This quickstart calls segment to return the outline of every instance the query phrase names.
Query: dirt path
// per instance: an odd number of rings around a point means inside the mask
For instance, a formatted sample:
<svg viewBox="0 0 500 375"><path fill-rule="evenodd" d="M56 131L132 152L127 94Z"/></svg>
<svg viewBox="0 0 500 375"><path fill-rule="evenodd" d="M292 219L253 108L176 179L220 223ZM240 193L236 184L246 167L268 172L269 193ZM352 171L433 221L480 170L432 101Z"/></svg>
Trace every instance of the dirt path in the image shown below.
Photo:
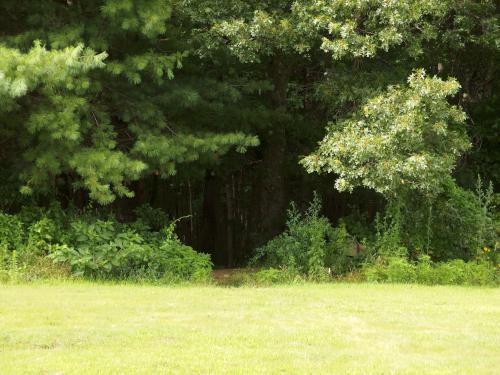
<svg viewBox="0 0 500 375"><path fill-rule="evenodd" d="M247 270L243 268L228 268L224 269L217 269L213 271L213 275L214 279L218 282L222 282L237 273L240 273L248 271Z"/></svg>

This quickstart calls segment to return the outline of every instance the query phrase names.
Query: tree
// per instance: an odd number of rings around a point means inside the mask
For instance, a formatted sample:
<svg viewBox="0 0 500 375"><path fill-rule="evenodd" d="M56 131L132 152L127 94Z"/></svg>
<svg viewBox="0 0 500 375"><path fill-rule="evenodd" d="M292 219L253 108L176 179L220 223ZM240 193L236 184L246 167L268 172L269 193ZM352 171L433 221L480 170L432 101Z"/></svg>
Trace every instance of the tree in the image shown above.
<svg viewBox="0 0 500 375"><path fill-rule="evenodd" d="M408 79L408 87L396 86L390 87L385 94L369 99L352 117L331 125L316 152L301 161L309 172L325 172L337 174L335 186L339 191L351 191L356 187L362 186L373 189L389 198L400 196L413 192L428 196L435 196L443 190L443 185L450 179L457 160L461 154L469 149L470 145L465 126L466 114L459 108L448 103L447 98L458 93L460 85L453 78L445 81L435 77L427 77L422 69L413 73Z"/></svg>
<svg viewBox="0 0 500 375"><path fill-rule="evenodd" d="M215 2L210 0L200 1L183 0L178 2L178 10L192 22L192 37L198 57L219 61L221 54L234 56L240 64L238 68L239 72L249 72L260 81L268 81L273 87L267 98L267 107L275 114L264 130L258 130L262 143L262 170L258 198L260 230L266 238L277 233L283 228L286 203L286 171L287 157L291 151L289 134L300 133L300 137L309 138L312 120L302 122L302 130L291 129L301 125L294 119L319 108L313 104L317 99L305 91L322 81L321 73L357 58L371 58L396 46L404 45L403 49L412 55L417 55L422 42L437 36L432 31L446 13L447 5L437 5L433 2L405 1L401 2L317 1L227 1Z"/></svg>
<svg viewBox="0 0 500 375"><path fill-rule="evenodd" d="M108 204L118 196L132 197L134 193L126 186L129 182L154 173L164 177L175 174L178 163L198 160L203 153L224 155L234 146L241 152L258 143L255 137L240 133L223 132L215 133L193 126L177 128L167 120L169 108L164 103L169 81L173 78L174 70L181 68L185 52L168 50L167 40L176 33L169 29L168 21L171 15L171 3L165 0L146 1L142 0L95 0L91 1L60 2L56 1L5 1L0 6L3 36L0 42L5 45L0 62L0 82L6 97L2 106L2 136L13 138L16 145L8 157L17 168L16 173L22 184L21 191L25 194L54 192L62 188L74 191L82 188L89 193L90 198L102 204ZM19 153L23 155L23 161L19 160ZM35 40L35 47L29 49Z"/></svg>

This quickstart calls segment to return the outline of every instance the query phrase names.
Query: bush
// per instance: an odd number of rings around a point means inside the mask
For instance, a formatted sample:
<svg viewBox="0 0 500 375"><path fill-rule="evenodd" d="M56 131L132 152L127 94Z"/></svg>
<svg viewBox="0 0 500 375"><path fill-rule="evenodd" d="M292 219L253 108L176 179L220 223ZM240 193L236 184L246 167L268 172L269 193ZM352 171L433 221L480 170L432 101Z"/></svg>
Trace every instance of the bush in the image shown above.
<svg viewBox="0 0 500 375"><path fill-rule="evenodd" d="M367 254L362 270L363 276L369 281L379 282L418 283L432 285L498 285L498 250L494 247L483 246L481 253L475 250L482 242L494 243L492 232L492 221L488 210L490 193L478 193L478 197L457 187L454 193L462 198L449 201L436 201L437 212L443 215L439 221L429 221L428 233L418 232L419 225L415 225L410 229L412 220L423 220L417 208L413 213L406 215L410 209L397 202L389 202L383 220L378 217L375 221L376 235L367 243ZM434 262L429 254L422 254L423 247L436 259L448 259L440 262ZM435 233L436 227L448 227ZM468 260L447 258L462 256ZM461 218L457 212L468 213ZM438 245L446 250L435 250ZM458 246L458 250L455 250L449 246ZM459 223L464 223L463 230ZM417 243L421 248L415 247ZM407 246L412 250L408 252ZM451 212L455 212L450 218Z"/></svg>
<svg viewBox="0 0 500 375"><path fill-rule="evenodd" d="M492 246L495 238L493 223L490 213L490 193L483 191L479 181L476 194L465 190L455 186L450 187L447 191L446 196L436 202L433 216L437 218L433 221L432 230L432 238L431 249L433 258L442 260L455 258L472 259L483 246L487 245Z"/></svg>
<svg viewBox="0 0 500 375"><path fill-rule="evenodd" d="M336 274L344 273L352 267L353 262L351 258L347 256L353 245L353 241L342 224L339 228L333 228L327 218L320 216L321 204L319 199L316 195L309 207L303 215L292 202L288 211L287 229L280 235L270 241L264 246L256 250L256 254L249 264L256 265L277 269L286 269L313 280L319 281L327 279L329 275L328 270Z"/></svg>
<svg viewBox="0 0 500 375"><path fill-rule="evenodd" d="M475 193L464 189L456 185L454 181L449 180L445 185L442 193L432 199L427 197L417 196L400 196L387 202L383 216L377 215L374 225L375 232L373 235L367 234L366 248L369 255L373 258L380 256L387 258L408 256L415 261L422 253L430 255L433 261L447 261L455 259L472 260L485 248L494 248L498 240L500 221L496 218L492 209L494 196L492 187L485 189L479 178Z"/></svg>
<svg viewBox="0 0 500 375"><path fill-rule="evenodd" d="M180 281L205 282L211 280L212 270L212 264L210 260L210 255L197 252L187 245L182 244L174 232L175 222L165 229L165 237L156 253L154 251L152 259L153 268L157 268L163 279L167 280Z"/></svg>
<svg viewBox="0 0 500 375"><path fill-rule="evenodd" d="M114 222L98 220L94 223L76 222L72 224L72 231L68 243L56 247L49 256L54 262L69 264L76 275L98 278L126 278L134 270L144 266L144 261L149 258L148 254L152 250L136 232L127 229L121 230Z"/></svg>
<svg viewBox="0 0 500 375"><path fill-rule="evenodd" d="M418 258L418 261L415 268L416 278L420 283L430 285L434 284L436 279L436 275L434 273L435 268L433 262L432 264L431 258L427 255L423 255Z"/></svg>
<svg viewBox="0 0 500 375"><path fill-rule="evenodd" d="M328 250L325 255L325 266L329 268L331 274L336 275L342 275L355 269L362 257L357 258L353 258L352 254L358 244L356 240L351 236L347 230L346 225L341 221L338 227L332 228L327 232L327 240Z"/></svg>
<svg viewBox="0 0 500 375"><path fill-rule="evenodd" d="M380 260L372 264L366 264L362 271L367 281L374 282L415 283L430 285L498 285L500 281L497 268L494 264L484 261L472 261L466 262L462 260L454 260L446 262L433 263L428 256L421 256L417 262L413 263L402 257L394 257L390 258L386 261Z"/></svg>
<svg viewBox="0 0 500 375"><path fill-rule="evenodd" d="M387 267L387 278L388 282L399 283L410 283L416 281L415 269L414 265L410 263L404 258L392 257L394 258L390 258Z"/></svg>
<svg viewBox="0 0 500 375"><path fill-rule="evenodd" d="M7 267L8 260L10 256L10 251L6 243L0 243L0 270L4 270L8 268Z"/></svg>
<svg viewBox="0 0 500 375"><path fill-rule="evenodd" d="M161 232L155 231L142 219L130 224L119 223L110 215L102 215L98 218L92 214L69 215L58 207L54 206L47 210L25 208L19 215L11 215L0 213L0 269L3 279L11 280L20 278L28 280L46 277L58 278L71 275L93 278L112 279L132 278L137 279L160 280L164 282L191 281L195 282L206 281L211 277L212 266L209 255L198 253L190 247L183 244L174 233L175 221Z"/></svg>
<svg viewBox="0 0 500 375"><path fill-rule="evenodd" d="M61 240L57 237L61 234L61 230L51 218L43 217L29 226L28 231L28 236L27 245L25 249L31 255L47 255L50 251L51 245L59 242Z"/></svg>
<svg viewBox="0 0 500 375"><path fill-rule="evenodd" d="M363 272L367 281L374 282L404 283L410 283L416 281L416 274L414 265L408 262L405 258L396 257L392 257L384 261L379 260L378 262L364 267Z"/></svg>
<svg viewBox="0 0 500 375"><path fill-rule="evenodd" d="M175 281L203 281L209 278L211 270L211 264L209 255L197 253L192 248L181 243L174 233L174 223L164 231L163 237L158 234L153 242L147 242L139 233L125 225L110 221L98 220L92 223L78 221L72 224L72 230L68 240L69 245L64 244L54 248L49 256L55 262L69 264L76 275L94 278L119 278L142 277Z"/></svg>
<svg viewBox="0 0 500 375"><path fill-rule="evenodd" d="M408 254L408 250L404 244L402 230L403 220L401 212L401 206L399 202L392 202L387 205L383 219L377 214L375 221L375 235L367 244L367 252L368 257L373 259L380 258L388 259L406 257Z"/></svg>
<svg viewBox="0 0 500 375"><path fill-rule="evenodd" d="M475 192L466 190L458 186L452 181L447 184L443 192L432 201L417 197L410 199L405 199L401 206L401 236L402 244L412 252L419 249L424 250L436 261L445 261L453 259L472 260L484 246L493 247L499 235L495 231L495 223L492 210L493 191L491 186L485 190L479 178Z"/></svg>
<svg viewBox="0 0 500 375"><path fill-rule="evenodd" d="M23 227L22 223L16 216L7 214L0 212L0 247L3 247L5 251L10 250L15 250L20 248L22 244L23 240Z"/></svg>

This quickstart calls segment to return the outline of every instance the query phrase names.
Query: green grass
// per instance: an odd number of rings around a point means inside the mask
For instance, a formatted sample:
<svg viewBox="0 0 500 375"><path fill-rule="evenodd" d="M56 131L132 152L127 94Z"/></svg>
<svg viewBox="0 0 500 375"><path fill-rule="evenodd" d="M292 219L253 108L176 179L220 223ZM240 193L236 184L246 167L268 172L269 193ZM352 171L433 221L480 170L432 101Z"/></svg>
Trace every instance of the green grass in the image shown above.
<svg viewBox="0 0 500 375"><path fill-rule="evenodd" d="M1 374L255 374L496 374L500 373L500 289L353 284L309 285L269 288L169 287L76 283L48 285L41 284L0 286L0 370Z"/></svg>

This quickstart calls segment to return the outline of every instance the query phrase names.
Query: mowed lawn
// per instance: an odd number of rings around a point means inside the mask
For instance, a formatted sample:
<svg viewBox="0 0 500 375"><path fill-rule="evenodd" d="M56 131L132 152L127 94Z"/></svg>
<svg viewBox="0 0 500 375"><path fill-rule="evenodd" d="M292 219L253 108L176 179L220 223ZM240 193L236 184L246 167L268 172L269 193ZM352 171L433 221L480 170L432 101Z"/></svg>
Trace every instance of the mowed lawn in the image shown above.
<svg viewBox="0 0 500 375"><path fill-rule="evenodd" d="M69 283L69 284L0 286L0 374L339 374L500 374L500 289L483 288L350 284L312 285L268 288L170 287Z"/></svg>

